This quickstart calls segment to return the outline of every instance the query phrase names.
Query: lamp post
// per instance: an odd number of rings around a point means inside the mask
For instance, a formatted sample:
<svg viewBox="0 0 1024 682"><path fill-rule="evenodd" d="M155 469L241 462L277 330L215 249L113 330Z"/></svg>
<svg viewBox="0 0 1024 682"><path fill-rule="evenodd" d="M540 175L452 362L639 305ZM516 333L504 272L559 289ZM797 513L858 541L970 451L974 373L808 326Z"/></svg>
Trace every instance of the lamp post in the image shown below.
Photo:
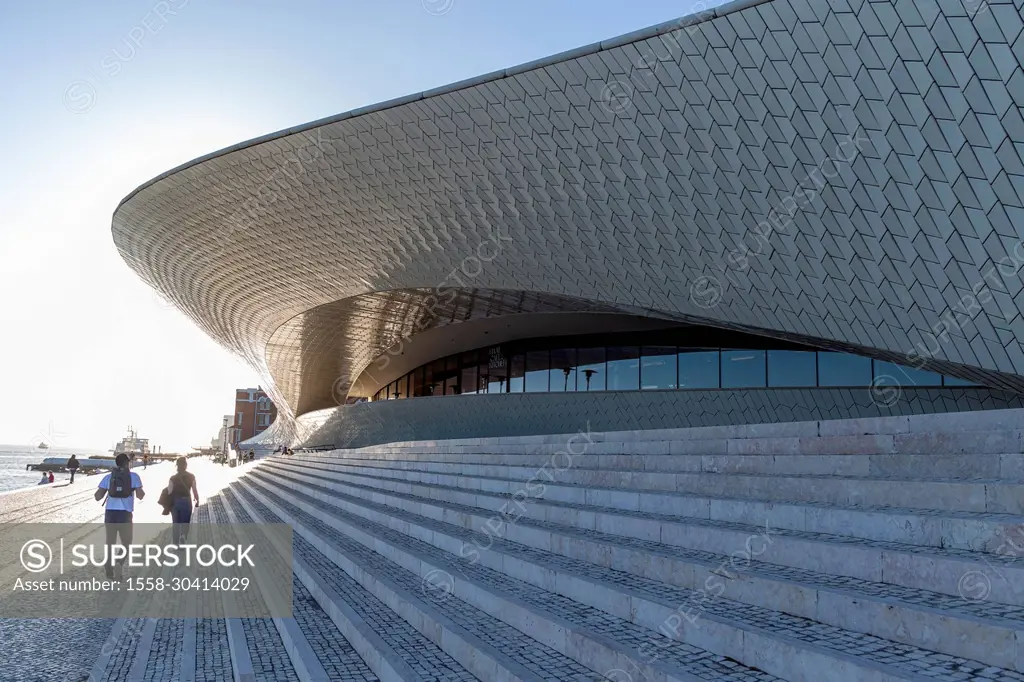
<svg viewBox="0 0 1024 682"><path fill-rule="evenodd" d="M590 383L592 376L598 373L597 370L589 369L585 369L584 372L586 383L586 388L589 392Z"/></svg>

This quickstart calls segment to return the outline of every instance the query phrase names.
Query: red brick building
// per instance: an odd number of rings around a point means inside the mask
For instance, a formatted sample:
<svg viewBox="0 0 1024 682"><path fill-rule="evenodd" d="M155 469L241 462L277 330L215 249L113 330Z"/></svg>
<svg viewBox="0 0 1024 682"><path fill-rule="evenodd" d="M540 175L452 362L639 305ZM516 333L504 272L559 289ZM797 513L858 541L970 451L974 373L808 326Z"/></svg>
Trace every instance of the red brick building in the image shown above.
<svg viewBox="0 0 1024 682"><path fill-rule="evenodd" d="M257 435L270 426L277 417L277 408L264 391L259 387L255 389L236 389L234 425L231 441L233 446Z"/></svg>

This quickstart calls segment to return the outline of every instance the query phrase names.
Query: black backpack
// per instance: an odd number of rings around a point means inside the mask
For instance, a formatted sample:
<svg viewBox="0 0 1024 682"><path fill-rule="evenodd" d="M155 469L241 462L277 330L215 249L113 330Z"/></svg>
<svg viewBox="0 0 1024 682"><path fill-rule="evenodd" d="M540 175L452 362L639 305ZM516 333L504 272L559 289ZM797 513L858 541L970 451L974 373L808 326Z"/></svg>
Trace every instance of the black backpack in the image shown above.
<svg viewBox="0 0 1024 682"><path fill-rule="evenodd" d="M112 498L127 498L131 496L132 492L132 487L131 474L129 468L118 468L111 473L108 496Z"/></svg>

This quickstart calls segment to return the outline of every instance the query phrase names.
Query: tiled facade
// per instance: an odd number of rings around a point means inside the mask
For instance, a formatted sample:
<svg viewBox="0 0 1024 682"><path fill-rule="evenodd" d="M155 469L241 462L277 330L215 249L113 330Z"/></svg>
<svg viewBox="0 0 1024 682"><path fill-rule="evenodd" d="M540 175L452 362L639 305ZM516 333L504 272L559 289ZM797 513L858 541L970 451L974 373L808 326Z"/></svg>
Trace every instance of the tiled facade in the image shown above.
<svg viewBox="0 0 1024 682"><path fill-rule="evenodd" d="M206 330L263 372L286 419L340 404L358 373L393 344L428 327L523 311L617 311L726 327L894 360L922 361L928 368L1011 392L1024 389L1024 286L1018 272L1024 264L1024 116L1024 1L777 0L736 3L678 22L446 88L342 115L225 150L158 177L129 196L113 215L113 240L130 265ZM743 418L784 418L769 400L743 394L714 398L745 409ZM813 408L848 416L860 408L816 396Z"/></svg>

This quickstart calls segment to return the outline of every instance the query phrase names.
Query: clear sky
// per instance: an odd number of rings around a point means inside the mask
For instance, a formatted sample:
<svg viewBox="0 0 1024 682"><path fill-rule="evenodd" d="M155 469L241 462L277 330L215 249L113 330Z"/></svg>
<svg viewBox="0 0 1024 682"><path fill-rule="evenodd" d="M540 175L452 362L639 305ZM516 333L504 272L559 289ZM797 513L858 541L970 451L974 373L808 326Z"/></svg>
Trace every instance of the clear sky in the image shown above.
<svg viewBox="0 0 1024 682"><path fill-rule="evenodd" d="M93 2L11 0L0 3L0 426L0 444L34 443L45 437L60 446L111 447L129 424L169 452L205 443L217 432L221 416L233 412L233 388L255 386L259 377L157 298L122 262L111 240L110 218L120 199L147 179L198 156L279 129L507 67L703 10L704 4L658 0L360 0L108 0Z"/></svg>

